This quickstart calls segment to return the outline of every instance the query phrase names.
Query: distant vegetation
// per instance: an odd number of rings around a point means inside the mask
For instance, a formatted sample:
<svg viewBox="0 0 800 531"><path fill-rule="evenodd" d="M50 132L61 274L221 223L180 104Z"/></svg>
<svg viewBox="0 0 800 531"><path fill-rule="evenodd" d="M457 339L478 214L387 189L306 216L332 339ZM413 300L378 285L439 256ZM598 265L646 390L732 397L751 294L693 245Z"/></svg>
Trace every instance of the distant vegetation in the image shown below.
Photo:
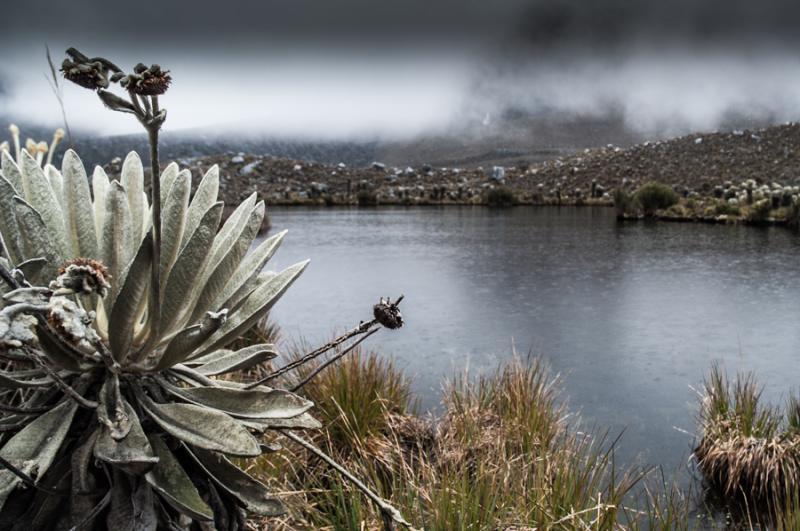
<svg viewBox="0 0 800 531"><path fill-rule="evenodd" d="M357 196L357 200L358 206L362 207L369 206L377 206L379 202L376 192L369 190L363 190L358 192Z"/></svg>
<svg viewBox="0 0 800 531"><path fill-rule="evenodd" d="M622 189L616 189L613 196L614 200L614 204L618 217L622 217L626 215L632 215L636 213L637 207L637 203L632 195Z"/></svg>
<svg viewBox="0 0 800 531"><path fill-rule="evenodd" d="M678 203L679 199L678 195L668 186L658 182L652 181L642 186L635 194L635 200L642 209L645 215L651 216L658 210L664 210Z"/></svg>
<svg viewBox="0 0 800 531"><path fill-rule="evenodd" d="M770 217L771 207L770 199L763 199L753 204L749 209L747 216L748 220L756 222L761 222L766 221Z"/></svg>
<svg viewBox="0 0 800 531"><path fill-rule="evenodd" d="M513 190L503 186L499 186L491 189L487 194L486 199L486 204L491 207L510 207L517 204L517 197Z"/></svg>
<svg viewBox="0 0 800 531"><path fill-rule="evenodd" d="M739 216L741 213L741 208L737 205L733 205L729 203L725 202L718 202L714 207L714 214L717 216Z"/></svg>

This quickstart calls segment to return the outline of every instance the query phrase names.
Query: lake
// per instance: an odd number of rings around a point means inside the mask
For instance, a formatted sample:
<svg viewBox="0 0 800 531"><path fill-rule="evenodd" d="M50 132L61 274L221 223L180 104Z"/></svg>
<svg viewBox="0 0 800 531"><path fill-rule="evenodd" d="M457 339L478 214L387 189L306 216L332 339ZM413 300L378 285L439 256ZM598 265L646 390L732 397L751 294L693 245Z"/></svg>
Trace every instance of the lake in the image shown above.
<svg viewBox="0 0 800 531"><path fill-rule="evenodd" d="M483 207L353 208L273 208L268 209L275 230L289 229L289 234L270 265L273 270L309 257L312 264L275 307L272 315L288 339L304 338L314 346L370 317L372 305L382 296L406 295L401 307L407 325L396 331L383 330L364 344L392 358L413 378L414 389L423 396L423 406L435 411L443 378L457 373L491 371L517 353L540 355L563 380L564 395L573 411L579 412L587 425L610 429L612 438L625 429L617 454L621 460L663 465L668 473L682 467L688 459L696 426L697 393L713 361L720 360L728 371L754 370L766 388L764 397L777 402L799 386L797 365L800 338L800 238L786 229L694 224L617 222L612 208L522 207L495 210Z"/></svg>

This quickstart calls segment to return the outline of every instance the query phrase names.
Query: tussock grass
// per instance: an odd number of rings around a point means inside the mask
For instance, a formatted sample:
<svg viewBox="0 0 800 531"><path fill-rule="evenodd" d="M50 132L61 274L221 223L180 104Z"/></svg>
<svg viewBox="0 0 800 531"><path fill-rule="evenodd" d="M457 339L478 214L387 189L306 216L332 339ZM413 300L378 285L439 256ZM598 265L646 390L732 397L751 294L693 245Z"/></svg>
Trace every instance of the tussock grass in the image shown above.
<svg viewBox="0 0 800 531"><path fill-rule="evenodd" d="M415 526L431 531L518 529L574 529L611 530L632 528L681 529L677 522L688 521L688 502L677 492L663 493L657 488L637 491L648 471L637 468L620 469L614 461L614 442L598 433L586 433L561 400L559 382L538 359L512 361L491 374L474 378L461 374L445 384L441 413L436 419L417 416L409 379L390 362L374 353L359 353L324 372L303 390L318 406L316 413L326 427L314 436L315 442L402 511ZM292 512L279 522L271 521L263 529L381 529L381 520L373 505L312 456L289 445L284 452L261 458L253 471L283 495Z"/></svg>
<svg viewBox="0 0 800 531"><path fill-rule="evenodd" d="M636 503L631 507L626 508L626 522L631 529L645 529L649 531L686 531L697 528L702 525L706 527L713 527L713 522L704 511L699 511L694 500L694 492L691 487L686 490L682 489L674 478L668 478L660 468L657 473L651 474L640 483L636 498Z"/></svg>
<svg viewBox="0 0 800 531"><path fill-rule="evenodd" d="M785 410L765 403L761 399L762 390L752 373L738 375L732 383L720 366L714 365L705 383L705 391L701 404L700 414L701 440L694 452L700 470L713 492L732 505L735 511L746 514L749 521L768 520L775 524L800 518L797 485L800 474L800 398L791 396Z"/></svg>

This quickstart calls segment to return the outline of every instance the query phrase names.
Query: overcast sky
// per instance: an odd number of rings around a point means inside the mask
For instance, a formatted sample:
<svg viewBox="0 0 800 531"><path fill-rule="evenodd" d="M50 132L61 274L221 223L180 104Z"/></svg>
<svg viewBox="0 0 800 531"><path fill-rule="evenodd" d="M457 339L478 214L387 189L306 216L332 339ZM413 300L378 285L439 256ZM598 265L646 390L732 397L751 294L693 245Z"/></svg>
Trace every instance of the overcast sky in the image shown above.
<svg viewBox="0 0 800 531"><path fill-rule="evenodd" d="M172 70L175 84L164 99L171 129L231 130L323 138L405 137L455 127L467 117L495 116L510 107L532 113L597 114L620 112L631 126L640 129L712 129L730 112L784 121L800 117L800 64L796 47L800 26L800 2L720 0L706 1L541 0L473 1L429 0L261 1L221 0L112 2L99 0L7 2L0 25L3 60L0 64L0 113L46 124L57 124L60 113L46 81L45 42L59 63L67 46L75 46L91 55L104 55L126 68L138 62L158 62ZM103 112L89 92L69 85L64 94L71 123L103 133L135 132L137 126L125 117Z"/></svg>

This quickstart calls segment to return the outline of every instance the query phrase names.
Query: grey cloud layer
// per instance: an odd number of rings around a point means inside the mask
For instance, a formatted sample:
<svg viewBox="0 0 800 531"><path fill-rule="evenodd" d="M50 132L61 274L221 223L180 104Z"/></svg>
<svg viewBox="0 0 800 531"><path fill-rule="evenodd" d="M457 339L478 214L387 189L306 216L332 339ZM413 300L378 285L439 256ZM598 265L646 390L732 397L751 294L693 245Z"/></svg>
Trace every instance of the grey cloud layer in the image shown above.
<svg viewBox="0 0 800 531"><path fill-rule="evenodd" d="M501 0L494 1L476 0L348 0L326 1L302 0L201 0L187 1L141 0L134 2L98 0L41 0L33 4L16 0L4 6L4 16L0 18L0 41L22 36L93 35L104 38L113 36L125 42L142 42L154 36L166 40L191 42L191 46L224 46L232 42L256 40L294 42L332 42L379 45L387 41L464 41L513 42L546 45L557 43L619 43L632 39L694 39L699 40L792 39L800 25L800 3L792 0Z"/></svg>

